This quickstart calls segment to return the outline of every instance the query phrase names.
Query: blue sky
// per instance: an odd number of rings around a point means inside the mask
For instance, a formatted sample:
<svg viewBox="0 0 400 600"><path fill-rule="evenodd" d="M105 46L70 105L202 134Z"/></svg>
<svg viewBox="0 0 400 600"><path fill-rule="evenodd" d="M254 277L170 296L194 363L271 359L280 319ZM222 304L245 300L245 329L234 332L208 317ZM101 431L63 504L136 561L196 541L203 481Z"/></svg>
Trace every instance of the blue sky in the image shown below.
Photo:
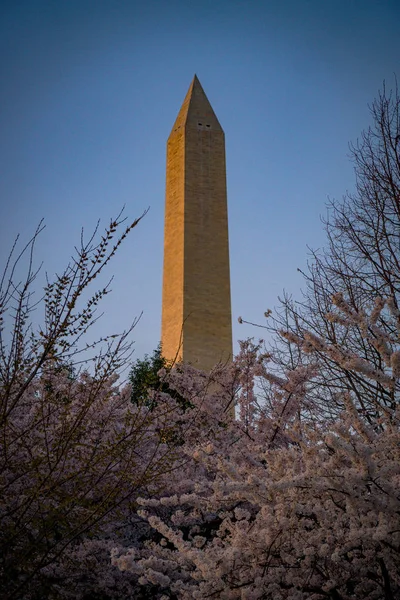
<svg viewBox="0 0 400 600"><path fill-rule="evenodd" d="M328 198L339 198L354 187L353 169L348 157L348 147L370 123L369 106L385 79L392 86L400 61L400 3L394 0L275 0L183 1L74 0L64 1L16 0L2 3L0 11L0 160L1 168L0 189L1 257L5 257L16 233L29 237L43 216L47 226L38 244L37 263L44 259L48 274L62 270L79 238L82 225L89 232L100 218L103 226L125 206L126 215L133 219L150 206L150 211L119 252L108 273L114 276L113 291L104 304L105 315L96 330L102 334L123 330L142 310L144 314L134 333L137 357L153 350L160 336L165 168L165 143L192 78L196 72L224 129L226 139L233 323L234 340L260 333L236 322L238 317L262 322L265 309L274 307L283 288L297 297L302 283L296 268L306 266L308 247L322 247L325 237L320 221Z"/></svg>

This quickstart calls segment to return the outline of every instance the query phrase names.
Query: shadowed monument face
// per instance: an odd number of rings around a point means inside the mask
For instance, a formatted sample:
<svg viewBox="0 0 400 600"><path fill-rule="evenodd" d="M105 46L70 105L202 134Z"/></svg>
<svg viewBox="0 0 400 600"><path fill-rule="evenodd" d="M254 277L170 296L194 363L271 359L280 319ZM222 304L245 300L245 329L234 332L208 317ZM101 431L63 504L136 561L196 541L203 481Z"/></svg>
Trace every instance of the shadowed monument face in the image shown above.
<svg viewBox="0 0 400 600"><path fill-rule="evenodd" d="M168 359L182 360L200 369L211 370L219 361L227 362L232 356L232 339L226 178L224 133L196 75L191 84L167 142L167 156L162 321L162 354Z"/></svg>

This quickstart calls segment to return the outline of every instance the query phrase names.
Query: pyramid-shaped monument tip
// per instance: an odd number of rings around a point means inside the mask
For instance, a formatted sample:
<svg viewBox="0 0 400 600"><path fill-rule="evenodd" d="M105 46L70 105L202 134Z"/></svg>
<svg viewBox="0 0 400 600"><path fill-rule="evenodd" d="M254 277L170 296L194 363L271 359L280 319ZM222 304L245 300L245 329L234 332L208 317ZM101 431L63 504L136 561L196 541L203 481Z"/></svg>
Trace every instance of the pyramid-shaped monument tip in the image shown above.
<svg viewBox="0 0 400 600"><path fill-rule="evenodd" d="M191 82L184 100L174 124L170 135L173 135L184 128L193 127L198 128L200 123L207 127L223 131L221 126L204 91L204 90L196 74Z"/></svg>
<svg viewBox="0 0 400 600"><path fill-rule="evenodd" d="M201 90L204 94L204 91L201 83L199 79L195 73L192 81L190 87L192 89L192 93L194 89Z"/></svg>

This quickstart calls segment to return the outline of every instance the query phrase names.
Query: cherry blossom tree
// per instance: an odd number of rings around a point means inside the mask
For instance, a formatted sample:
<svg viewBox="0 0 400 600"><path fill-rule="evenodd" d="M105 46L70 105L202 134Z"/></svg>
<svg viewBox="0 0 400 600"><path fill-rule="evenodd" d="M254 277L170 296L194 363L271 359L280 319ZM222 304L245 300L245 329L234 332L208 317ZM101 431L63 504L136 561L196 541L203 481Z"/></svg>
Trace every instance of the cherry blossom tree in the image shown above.
<svg viewBox="0 0 400 600"><path fill-rule="evenodd" d="M112 220L102 237L95 232L88 242L83 240L63 273L48 281L42 298L35 304L33 294L38 292L37 273L34 269L34 247L42 225L19 255L13 248L1 282L0 301L0 431L1 441L0 464L0 596L8 598L87 597L90 592L107 597L125 597L127 582L109 562L109 538L126 540L138 533L135 496L157 493L177 466L177 445L170 443L169 433L182 412L171 397L164 393L153 407L144 402L132 403L130 386L118 384L118 375L129 362L131 351L129 335L135 323L124 333L101 338L96 342L89 341L88 331L98 317L96 311L101 300L109 291L108 284L90 293L124 239L141 219L125 226L122 219ZM19 281L20 266L27 257L28 267L26 278ZM44 314L42 323L36 315L42 308Z"/></svg>
<svg viewBox="0 0 400 600"><path fill-rule="evenodd" d="M290 331L296 336L304 337L304 332L312 333L334 344L345 346L377 368L382 368L381 356L374 345L374 332L366 338L357 326L348 327L343 321L332 321L325 316L330 312L332 296L341 292L353 311L370 310L377 297L390 298L398 309L400 300L400 99L397 87L391 92L384 87L371 107L372 124L350 148L355 171L356 185L354 193L349 193L340 201L334 200L330 202L325 223L328 242L324 250L312 251L308 270L303 272L305 284L303 298L299 300L285 296L280 307L266 322L271 332ZM350 387L357 396L357 406L373 421L376 416L376 399L379 398L381 407L393 407L394 397L380 382L370 380L361 373L346 369L331 356L320 352L319 361L323 365L315 401L335 418L343 406L337 403L342 391ZM289 369L307 363L309 356L288 339L284 345L280 336L275 336L276 346L273 351L277 369ZM385 330L391 321L387 317L387 310L379 314L379 326Z"/></svg>
<svg viewBox="0 0 400 600"><path fill-rule="evenodd" d="M378 416L373 425L357 408L357 395L350 387L341 396L342 411L335 422L321 414L319 419L304 419L298 408L309 400L308 389L318 377L315 367L299 368L280 378L268 372L269 358L257 352L257 346L248 343L243 345L238 370L233 366L221 373L219 392L202 399L202 408L210 415L223 408L230 390L235 390L243 409L238 420L227 422L225 428L203 430L203 435L189 440L183 448L189 460L198 465L196 478L161 498L142 498L140 514L158 534L141 549L136 547L127 552L120 548L113 550L113 563L138 579L140 583L152 586L152 598L217 598L226 599L349 600L354 598L395 600L400 592L400 412L398 407L382 407L377 397ZM400 315L391 298L377 300L371 313L356 312L340 295L334 298L336 309L330 316L331 320L343 319L348 327L360 328L366 338L374 328L375 346L385 368L380 369L340 345L334 345L310 332L303 338L291 339L292 343L307 346L304 350L312 356L323 354L332 357L345 368L383 386L390 394L400 391ZM251 409L251 404L259 402L250 391L255 377L266 378L275 390L275 404L265 412ZM385 330L376 325L386 308L391 320ZM190 400L197 405L198 397Z"/></svg>

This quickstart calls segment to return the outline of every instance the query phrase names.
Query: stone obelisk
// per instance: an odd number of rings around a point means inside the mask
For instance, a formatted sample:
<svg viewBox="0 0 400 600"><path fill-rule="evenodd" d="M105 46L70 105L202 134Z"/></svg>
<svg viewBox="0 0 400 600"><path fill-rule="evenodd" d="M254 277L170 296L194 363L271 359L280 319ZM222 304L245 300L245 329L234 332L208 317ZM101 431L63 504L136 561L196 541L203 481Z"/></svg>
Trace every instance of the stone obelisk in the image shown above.
<svg viewBox="0 0 400 600"><path fill-rule="evenodd" d="M190 86L167 142L166 198L165 209L164 256L162 317L162 350L165 358L192 364L197 368L208 371L220 362L228 362L232 355L232 336L226 174L224 133L196 75Z"/></svg>

